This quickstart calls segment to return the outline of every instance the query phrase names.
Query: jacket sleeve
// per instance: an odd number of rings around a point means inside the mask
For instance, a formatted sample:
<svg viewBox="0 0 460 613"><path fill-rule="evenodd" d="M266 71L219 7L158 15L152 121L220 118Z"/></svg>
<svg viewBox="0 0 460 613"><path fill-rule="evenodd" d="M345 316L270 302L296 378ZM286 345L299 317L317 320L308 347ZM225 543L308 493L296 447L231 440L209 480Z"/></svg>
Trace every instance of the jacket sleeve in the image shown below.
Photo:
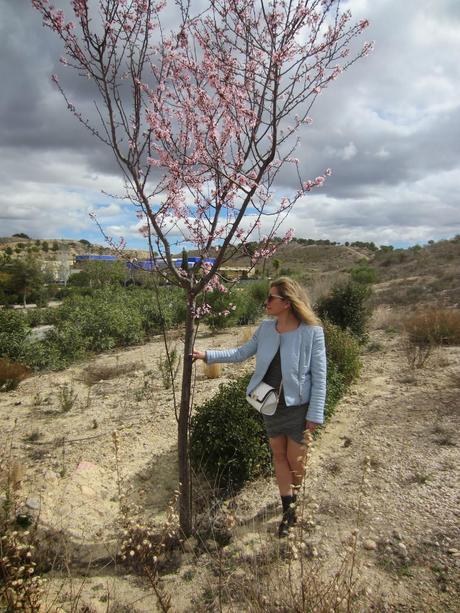
<svg viewBox="0 0 460 613"><path fill-rule="evenodd" d="M324 333L322 327L318 326L315 330L312 349L310 370L311 372L311 391L306 420L318 423L323 423L324 419L324 410L326 395L326 388L327 366Z"/></svg>
<svg viewBox="0 0 460 613"><path fill-rule="evenodd" d="M259 326L252 338L246 343L240 347L226 350L206 350L206 363L211 364L221 362L221 363L228 362L230 363L241 362L247 359L255 354L257 350L259 333L261 327Z"/></svg>

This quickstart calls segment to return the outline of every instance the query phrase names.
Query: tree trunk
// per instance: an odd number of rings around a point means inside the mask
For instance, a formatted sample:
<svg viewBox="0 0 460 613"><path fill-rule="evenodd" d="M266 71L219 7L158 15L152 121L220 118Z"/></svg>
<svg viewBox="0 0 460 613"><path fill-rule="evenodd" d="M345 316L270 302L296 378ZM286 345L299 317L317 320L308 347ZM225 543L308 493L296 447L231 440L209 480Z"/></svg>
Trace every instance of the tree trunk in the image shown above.
<svg viewBox="0 0 460 613"><path fill-rule="evenodd" d="M192 357L194 329L194 316L195 298L190 292L187 296L187 310L185 326L184 352L183 359L183 373L178 428L178 446L180 493L179 500L179 516L180 528L185 536L189 536L192 529L192 494L189 449L189 429L192 370Z"/></svg>

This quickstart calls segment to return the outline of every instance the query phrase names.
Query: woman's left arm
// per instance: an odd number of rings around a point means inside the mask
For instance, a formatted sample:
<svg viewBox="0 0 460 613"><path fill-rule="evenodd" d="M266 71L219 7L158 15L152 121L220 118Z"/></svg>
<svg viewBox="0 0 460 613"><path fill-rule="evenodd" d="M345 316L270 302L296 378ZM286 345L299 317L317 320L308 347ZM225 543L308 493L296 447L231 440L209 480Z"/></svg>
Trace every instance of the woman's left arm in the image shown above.
<svg viewBox="0 0 460 613"><path fill-rule="evenodd" d="M321 424L324 420L324 410L326 395L326 387L327 365L324 334L323 328L319 326L314 329L312 348L310 369L311 373L311 391L308 410L306 418L307 422L307 428L312 431L316 427L312 424Z"/></svg>

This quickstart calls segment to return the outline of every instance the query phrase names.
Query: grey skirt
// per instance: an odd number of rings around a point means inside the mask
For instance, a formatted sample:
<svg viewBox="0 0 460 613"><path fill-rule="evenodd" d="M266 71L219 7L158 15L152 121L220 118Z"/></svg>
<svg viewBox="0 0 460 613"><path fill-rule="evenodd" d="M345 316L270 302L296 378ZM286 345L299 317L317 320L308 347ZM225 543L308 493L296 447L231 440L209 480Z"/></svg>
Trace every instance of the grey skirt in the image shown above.
<svg viewBox="0 0 460 613"><path fill-rule="evenodd" d="M308 404L292 406L287 406L283 403L278 405L275 413L271 416L263 415L263 418L267 433L270 438L282 435L287 436L300 444L305 444L304 435L306 416Z"/></svg>

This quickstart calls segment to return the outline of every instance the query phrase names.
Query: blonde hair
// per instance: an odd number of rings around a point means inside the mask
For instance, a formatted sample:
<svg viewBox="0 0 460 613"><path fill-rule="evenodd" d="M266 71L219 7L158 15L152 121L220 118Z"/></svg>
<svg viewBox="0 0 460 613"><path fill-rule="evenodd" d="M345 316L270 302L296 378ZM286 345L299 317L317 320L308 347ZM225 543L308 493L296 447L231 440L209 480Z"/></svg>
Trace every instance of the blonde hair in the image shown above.
<svg viewBox="0 0 460 613"><path fill-rule="evenodd" d="M281 277L270 283L270 287L276 288L280 296L285 299L290 303L292 312L299 321L309 325L322 325L320 320L314 312L307 294L305 290L295 281L288 277Z"/></svg>

